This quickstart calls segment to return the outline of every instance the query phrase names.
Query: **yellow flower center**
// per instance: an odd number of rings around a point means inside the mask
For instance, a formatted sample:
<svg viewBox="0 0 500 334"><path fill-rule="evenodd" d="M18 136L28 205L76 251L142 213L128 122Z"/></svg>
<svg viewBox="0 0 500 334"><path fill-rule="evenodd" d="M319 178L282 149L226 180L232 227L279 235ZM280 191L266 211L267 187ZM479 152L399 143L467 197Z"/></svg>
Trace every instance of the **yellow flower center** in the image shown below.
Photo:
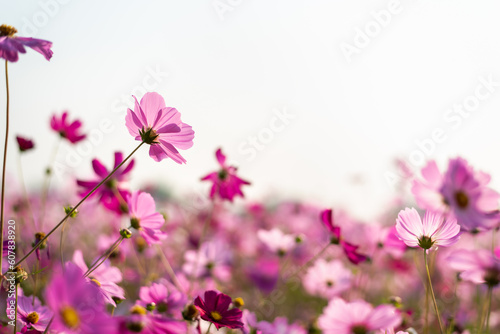
<svg viewBox="0 0 500 334"><path fill-rule="evenodd" d="M222 317L219 312L215 311L212 311L210 314L212 318L216 321L220 321L222 318Z"/></svg>
<svg viewBox="0 0 500 334"><path fill-rule="evenodd" d="M60 314L64 324L69 328L71 329L76 328L78 327L80 323L80 319L77 312L74 308L70 306L66 306L61 309Z"/></svg>
<svg viewBox="0 0 500 334"><path fill-rule="evenodd" d="M135 305L130 309L130 313L133 314L145 315L147 314L147 310L143 307L139 305Z"/></svg>
<svg viewBox="0 0 500 334"><path fill-rule="evenodd" d="M13 27L5 24L1 24L3 25L0 25L0 37L6 36L11 37L12 37L17 33L17 29L16 29Z"/></svg>
<svg viewBox="0 0 500 334"><path fill-rule="evenodd" d="M36 312L32 312L28 314L26 318L28 322L32 324L36 324L39 320L39 314Z"/></svg>
<svg viewBox="0 0 500 334"><path fill-rule="evenodd" d="M95 278L91 278L89 279L99 287L101 287L101 283L96 279Z"/></svg>

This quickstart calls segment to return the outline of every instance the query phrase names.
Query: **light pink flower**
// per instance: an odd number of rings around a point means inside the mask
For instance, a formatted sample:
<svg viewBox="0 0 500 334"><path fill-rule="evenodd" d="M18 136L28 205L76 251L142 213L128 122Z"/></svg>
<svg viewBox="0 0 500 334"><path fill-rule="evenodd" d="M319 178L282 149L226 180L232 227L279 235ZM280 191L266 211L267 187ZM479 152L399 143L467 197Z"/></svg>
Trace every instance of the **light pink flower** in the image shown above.
<svg viewBox="0 0 500 334"><path fill-rule="evenodd" d="M306 291L313 295L325 298L326 299L330 299L338 295L351 287L352 274L351 271L346 268L340 261L336 260L328 262L323 259L320 259L315 262L313 266L309 268L303 279L303 283Z"/></svg>
<svg viewBox="0 0 500 334"><path fill-rule="evenodd" d="M424 249L428 249L439 246L449 246L457 242L460 237L460 227L454 218L445 218L439 214L434 213L427 211L424 217L423 222L415 208L401 210L396 221L396 228L399 238L405 242L409 247L420 247Z"/></svg>
<svg viewBox="0 0 500 334"><path fill-rule="evenodd" d="M446 259L451 268L460 272L460 278L466 281L469 281L478 284L486 283L490 286L497 286L500 282L500 260L498 257L500 254L500 249L496 248L494 256L490 250L481 249L472 251L463 249L455 251Z"/></svg>
<svg viewBox="0 0 500 334"><path fill-rule="evenodd" d="M259 230L257 233L258 238L273 252L277 253L279 255L284 255L293 248L296 244L295 237L291 235L285 234L278 228L274 228L270 230Z"/></svg>
<svg viewBox="0 0 500 334"><path fill-rule="evenodd" d="M184 150L191 148L193 144L194 132L191 126L186 124L181 121L181 115L175 108L167 107L162 96L154 92L150 92L145 94L139 103L134 95L135 103L134 110L128 109L126 117L126 125L130 134L138 141L143 141L150 145L149 155L156 161L160 161L168 157L180 164L187 162L180 154L176 148Z"/></svg>
<svg viewBox="0 0 500 334"><path fill-rule="evenodd" d="M167 234L160 230L166 221L162 214L156 212L156 207L154 199L150 194L140 191L136 191L130 195L128 199L129 213L131 220L131 226L136 229L148 244L149 245L161 243L161 240L165 238Z"/></svg>
<svg viewBox="0 0 500 334"><path fill-rule="evenodd" d="M323 314L318 318L318 325L324 334L345 334L368 333L379 330L387 330L399 325L401 321L401 317L393 306L387 305L381 305L374 308L371 304L361 300L348 303L340 298L335 298L329 302L328 306L323 310Z"/></svg>

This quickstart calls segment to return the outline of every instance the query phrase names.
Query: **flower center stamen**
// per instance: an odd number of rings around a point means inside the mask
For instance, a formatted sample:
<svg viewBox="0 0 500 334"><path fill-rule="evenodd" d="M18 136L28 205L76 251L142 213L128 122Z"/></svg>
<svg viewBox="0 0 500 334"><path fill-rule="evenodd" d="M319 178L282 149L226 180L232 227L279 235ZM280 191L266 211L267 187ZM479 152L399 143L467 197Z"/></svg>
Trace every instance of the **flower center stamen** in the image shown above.
<svg viewBox="0 0 500 334"><path fill-rule="evenodd" d="M468 197L464 192L460 191L459 191L455 193L455 200L458 205L461 209L463 209L467 208L469 201Z"/></svg>
<svg viewBox="0 0 500 334"><path fill-rule="evenodd" d="M80 319L77 312L74 308L70 306L66 306L61 309L60 313L61 319L62 317L63 322L68 328L73 329L78 327L80 323Z"/></svg>
<svg viewBox="0 0 500 334"><path fill-rule="evenodd" d="M351 328L353 334L367 334L368 332L367 328L363 325L356 325Z"/></svg>
<svg viewBox="0 0 500 334"><path fill-rule="evenodd" d="M138 218L134 217L132 217L130 221L132 227L138 230L139 229L141 228L140 221Z"/></svg>
<svg viewBox="0 0 500 334"><path fill-rule="evenodd" d="M36 312L32 312L28 314L26 318L29 323L34 324L38 323L39 319L39 314Z"/></svg>
<svg viewBox="0 0 500 334"><path fill-rule="evenodd" d="M210 314L212 318L216 321L220 321L222 318L222 317L219 312L215 311L212 311Z"/></svg>
<svg viewBox="0 0 500 334"><path fill-rule="evenodd" d="M5 37L3 36L12 37L19 31L13 27L5 24L1 24L3 25L0 25L0 37Z"/></svg>

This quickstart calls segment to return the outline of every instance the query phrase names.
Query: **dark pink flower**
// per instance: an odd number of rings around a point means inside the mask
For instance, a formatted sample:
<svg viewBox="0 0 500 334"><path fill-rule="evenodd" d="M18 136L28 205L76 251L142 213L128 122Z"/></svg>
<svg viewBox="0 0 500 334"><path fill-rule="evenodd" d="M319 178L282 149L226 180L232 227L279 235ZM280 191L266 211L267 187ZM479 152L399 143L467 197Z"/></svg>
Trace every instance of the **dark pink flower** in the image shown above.
<svg viewBox="0 0 500 334"><path fill-rule="evenodd" d="M199 296L195 299L194 304L200 313L201 318L212 323L219 329L223 327L227 327L231 329L243 328L242 317L242 311L237 308L228 309L233 299L227 295L211 290L204 292L204 299L201 299Z"/></svg>
<svg viewBox="0 0 500 334"><path fill-rule="evenodd" d="M59 119L59 117L53 114L51 121L51 127L54 131L58 132L61 137L66 139L74 144L86 138L86 135L79 133L82 123L78 120L71 122L68 119L68 113L66 110Z"/></svg>
<svg viewBox="0 0 500 334"><path fill-rule="evenodd" d="M341 235L341 231L340 227L333 224L333 212L330 208L320 213L320 219L331 233L332 234L331 241L332 244L338 244L342 246L343 250L350 262L354 264L358 264L367 260L368 258L367 256L360 253L356 250L360 247L345 241Z"/></svg>
<svg viewBox="0 0 500 334"><path fill-rule="evenodd" d="M34 144L32 140L20 136L16 136L16 138L20 152L24 152L34 148Z"/></svg>
<svg viewBox="0 0 500 334"><path fill-rule="evenodd" d="M222 199L226 199L232 201L235 196L245 197L244 196L240 188L244 185L250 185L250 183L240 178L236 174L237 168L233 166L228 166L226 163L226 157L219 148L216 152L216 156L221 168L220 170L209 174L202 178L203 181L207 180L212 182L212 186L210 192L210 197L213 198L217 196Z"/></svg>
<svg viewBox="0 0 500 334"><path fill-rule="evenodd" d="M43 55L49 61L53 53L51 49L52 43L48 41L39 39L15 36L17 30L11 26L10 26L4 24L0 26L0 57L10 62L18 62L18 53L26 53L25 47L29 47Z"/></svg>
<svg viewBox="0 0 500 334"><path fill-rule="evenodd" d="M119 214L121 214L128 211L126 200L129 195L129 191L125 188L128 176L134 165L134 160L132 159L128 164L123 166L115 172L109 180L95 191L91 196L97 196L104 207ZM115 152L114 159L114 168L109 171L99 160L95 159L92 162L93 168L98 177L95 181L87 181L77 180L77 184L83 188L79 193L82 197L87 195L96 185L109 175L110 172L120 164L123 160L123 154L120 152Z"/></svg>
<svg viewBox="0 0 500 334"><path fill-rule="evenodd" d="M141 191L137 191L128 196L128 205L131 225L134 229L138 230L140 234L149 245L162 243L160 241L166 237L166 233L161 230L161 229L165 222L165 219L163 215L156 211L156 207L154 199L150 194Z"/></svg>
<svg viewBox="0 0 500 334"><path fill-rule="evenodd" d="M130 134L138 141L143 141L150 145L149 155L156 161L160 161L169 157L179 164L187 162L178 152L177 148L184 150L191 148L193 144L194 132L191 126L186 124L181 121L181 115L175 108L167 107L163 98L157 93L151 92L145 94L139 103L134 95L135 103L134 111L128 109L126 117L126 125Z"/></svg>
<svg viewBox="0 0 500 334"><path fill-rule="evenodd" d="M179 291L172 285L166 281L165 284L152 283L151 287L141 287L139 291L140 305L146 307L153 304L155 305L154 310L155 313L167 314L171 315L180 314L187 301L186 295Z"/></svg>

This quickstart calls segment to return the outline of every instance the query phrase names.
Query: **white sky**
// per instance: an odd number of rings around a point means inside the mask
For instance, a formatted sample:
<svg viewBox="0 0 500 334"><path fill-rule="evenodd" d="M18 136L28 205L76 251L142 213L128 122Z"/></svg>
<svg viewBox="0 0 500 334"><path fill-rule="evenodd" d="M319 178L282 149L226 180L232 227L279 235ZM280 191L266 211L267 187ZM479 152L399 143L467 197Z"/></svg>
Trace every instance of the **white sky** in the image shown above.
<svg viewBox="0 0 500 334"><path fill-rule="evenodd" d="M49 128L49 115L68 109L73 117L83 119L85 130L98 129L103 118L110 120L115 130L104 135L104 143L95 144L74 170L77 175L85 179L92 175L90 161L95 156L110 164L114 150L130 152L137 144L125 129L123 116L128 104L123 100L146 82L165 97L167 105L177 108L196 133L194 147L183 153L189 164L180 166L168 160L158 164L149 158L146 148L137 154L134 186L151 179L172 186L177 194L209 187L200 183L198 178L217 167L213 152L220 146L239 166L241 175L254 183L244 191L253 200L270 194L309 200L322 204L347 207L355 216L367 219L382 210L394 191L385 181L384 174L392 170L394 157L408 158L418 147L414 141L431 137L434 129L441 128L446 139L425 157L437 159L443 167L448 158L460 155L470 160L476 168L492 173L494 187L500 190L500 160L497 156L500 142L500 84L465 118L446 112L456 104L473 103L477 88L481 96L489 93L478 78L489 78L500 83L499 1L379 1L218 0L168 1L27 0L21 1L0 0L0 23L14 24L23 35L52 40L54 56L50 63L31 50L10 68L11 88L12 138L18 133L35 139L38 151L23 156L25 172L31 187L38 186L56 140ZM250 160L248 136L267 136L272 124L276 125L273 139L263 145ZM365 45L348 61L340 47L362 42L358 30L373 29ZM389 9L393 10L390 21L378 31L374 13ZM276 110L285 110L294 117L283 128L273 120ZM8 171L17 176L15 143L11 140ZM62 145L57 161L65 164L70 146ZM1 79L0 109L6 99ZM55 182L59 185L72 180L69 174ZM149 72L160 72L155 82ZM214 5L218 5L227 12L218 12ZM361 176L363 182L352 182ZM1 116L0 127L5 127Z"/></svg>

